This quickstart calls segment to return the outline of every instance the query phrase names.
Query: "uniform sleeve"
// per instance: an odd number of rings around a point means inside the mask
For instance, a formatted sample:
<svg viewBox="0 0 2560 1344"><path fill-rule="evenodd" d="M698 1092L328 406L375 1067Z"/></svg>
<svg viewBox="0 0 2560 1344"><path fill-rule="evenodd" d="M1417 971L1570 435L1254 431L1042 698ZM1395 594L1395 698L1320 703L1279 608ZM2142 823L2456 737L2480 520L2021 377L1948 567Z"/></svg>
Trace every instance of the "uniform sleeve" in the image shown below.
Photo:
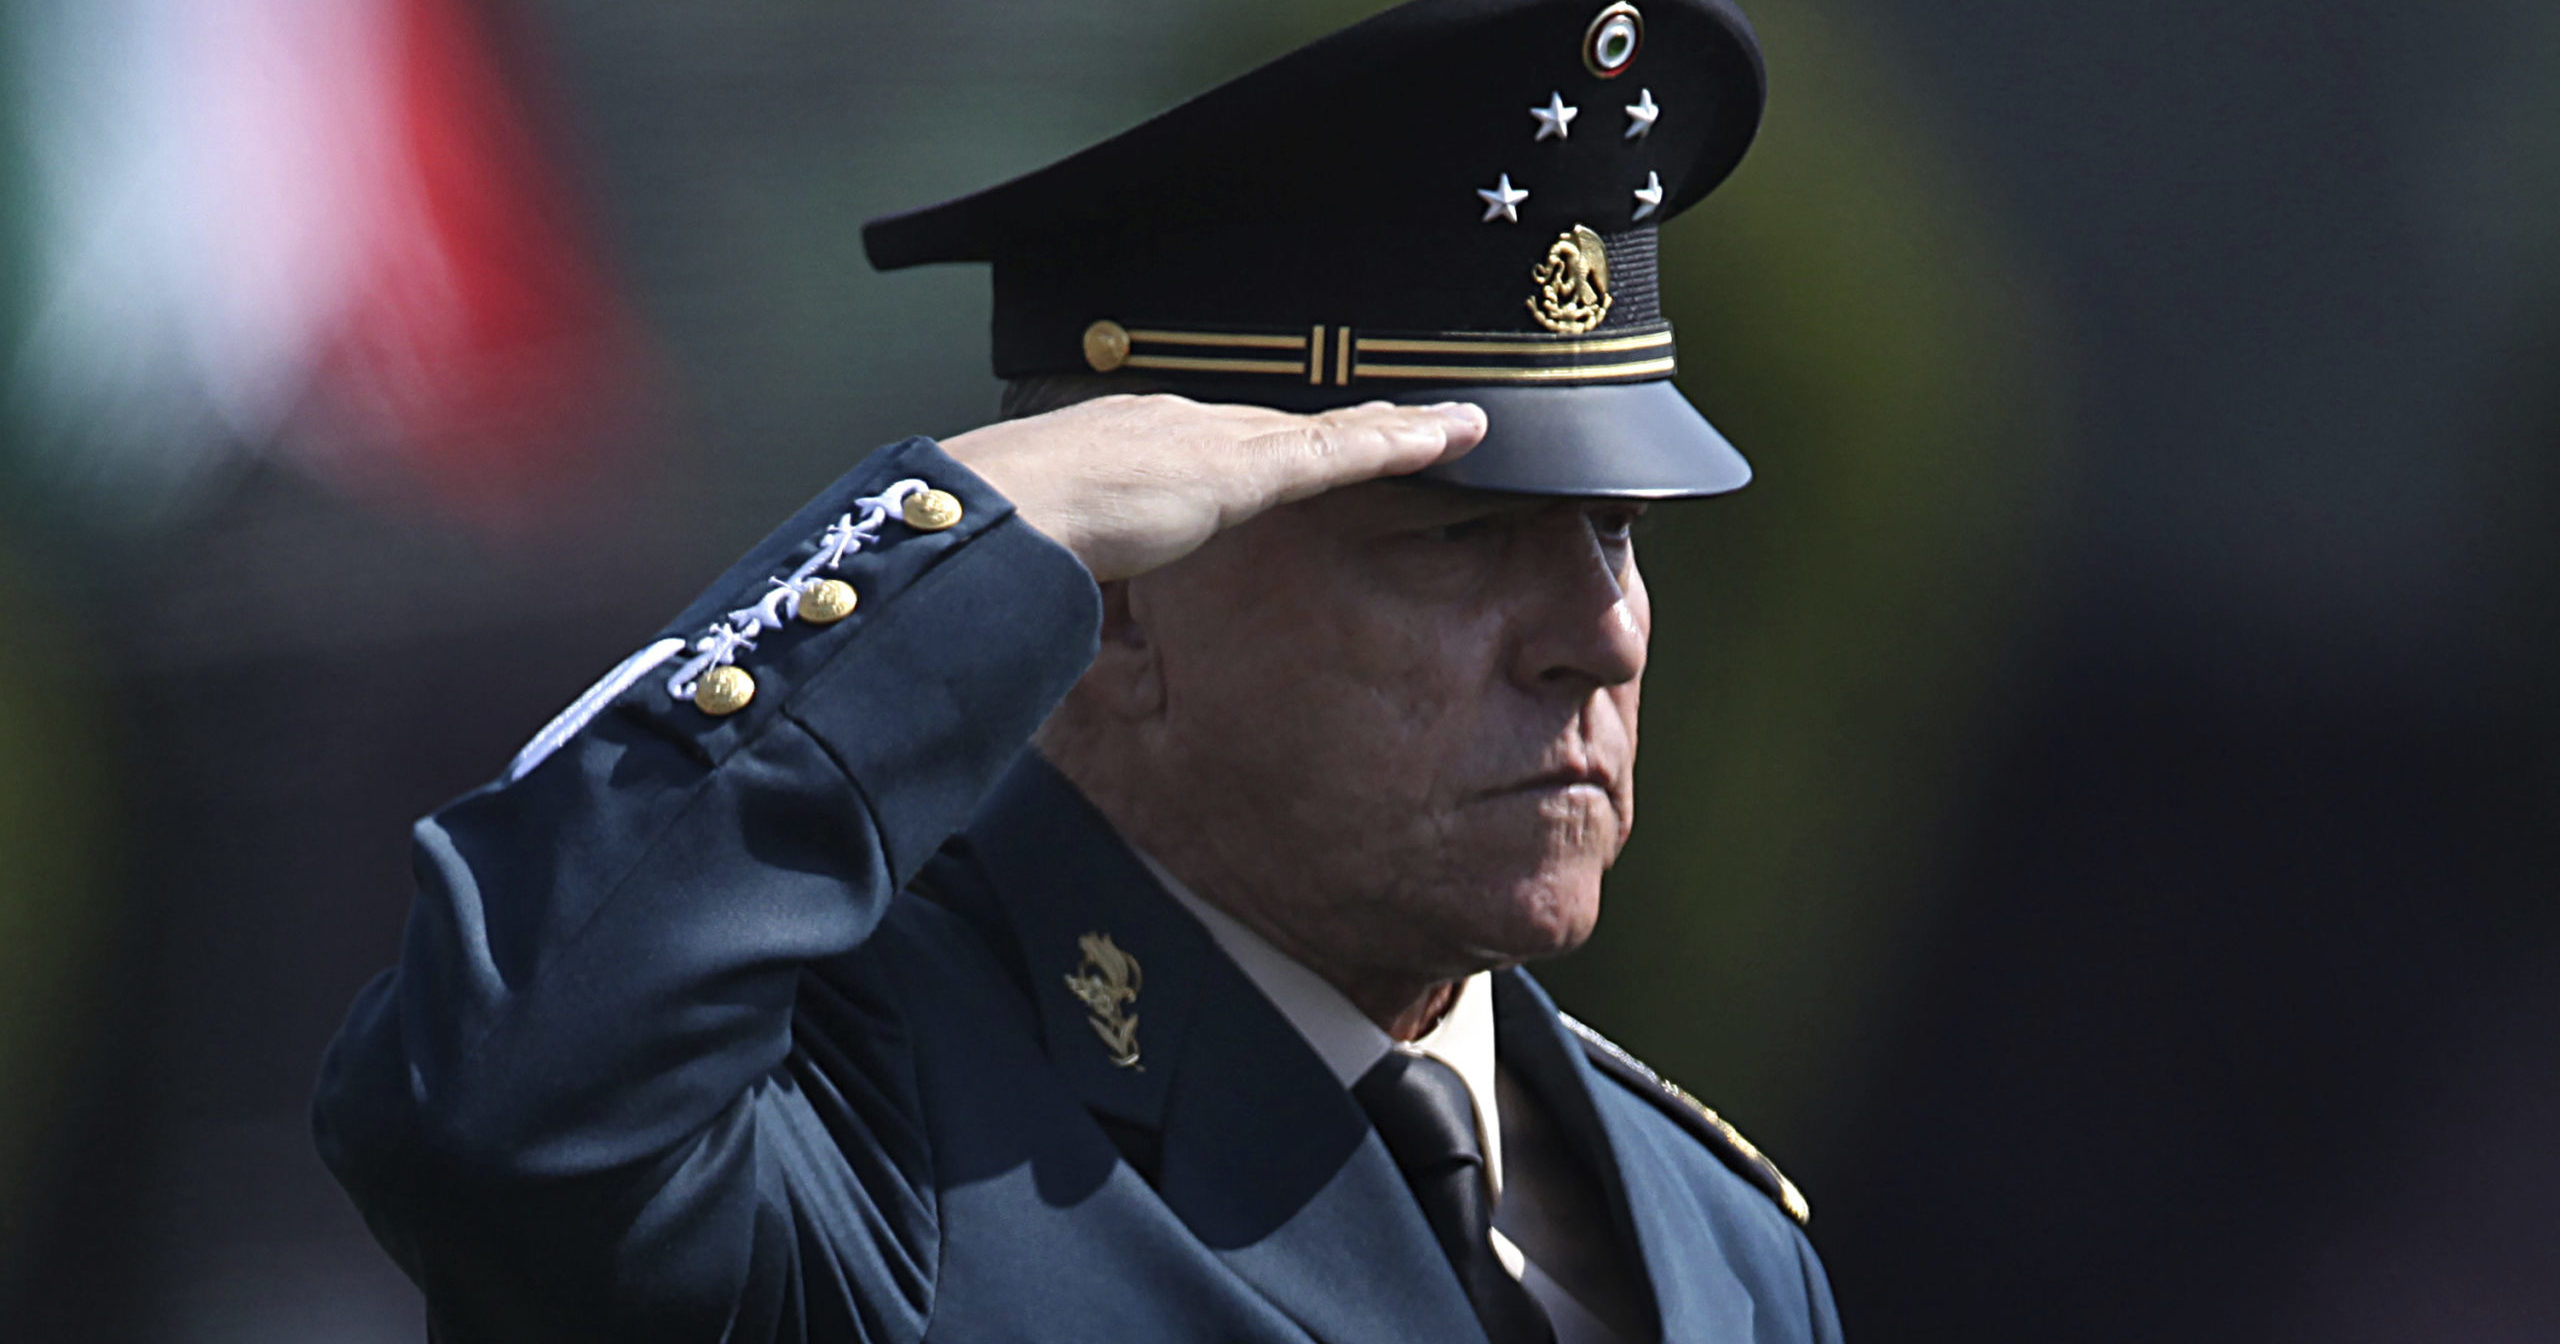
<svg viewBox="0 0 2560 1344"><path fill-rule="evenodd" d="M880 1029L846 1045L860 1087L822 1086L798 1056L790 1023L804 965L859 949L904 881L954 831L1094 654L1100 601L1086 570L927 439L877 452L744 559L661 637L687 644L633 679L627 664L499 781L458 800L415 827L416 899L398 966L366 987L326 1059L314 1110L319 1149L387 1249L424 1289L438 1340L915 1339L930 1311L936 1238L930 1175L893 1002L870 1005ZM830 572L859 595L854 615L825 625L785 617L734 656L756 687L744 709L713 716L668 688L701 634L736 618L870 514L884 521ZM957 497L962 520L940 531L910 527L880 496L915 480Z"/></svg>

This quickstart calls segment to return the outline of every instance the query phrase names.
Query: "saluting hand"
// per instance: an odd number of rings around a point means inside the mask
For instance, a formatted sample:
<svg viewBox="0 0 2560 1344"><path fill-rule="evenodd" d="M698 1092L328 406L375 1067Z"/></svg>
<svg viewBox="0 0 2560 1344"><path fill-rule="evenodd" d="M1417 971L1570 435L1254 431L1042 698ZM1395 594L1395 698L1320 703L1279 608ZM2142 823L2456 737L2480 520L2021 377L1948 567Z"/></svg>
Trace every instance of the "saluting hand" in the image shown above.
<svg viewBox="0 0 2560 1344"><path fill-rule="evenodd" d="M1108 396L1033 417L986 426L944 441L943 449L1011 498L1023 518L1078 557L1099 582L1129 578L1177 560L1225 529L1270 508L1365 480L1414 472L1464 453L1482 440L1487 424L1483 410L1467 402L1415 408L1375 402L1305 415L1252 406L1206 404L1162 394Z"/></svg>

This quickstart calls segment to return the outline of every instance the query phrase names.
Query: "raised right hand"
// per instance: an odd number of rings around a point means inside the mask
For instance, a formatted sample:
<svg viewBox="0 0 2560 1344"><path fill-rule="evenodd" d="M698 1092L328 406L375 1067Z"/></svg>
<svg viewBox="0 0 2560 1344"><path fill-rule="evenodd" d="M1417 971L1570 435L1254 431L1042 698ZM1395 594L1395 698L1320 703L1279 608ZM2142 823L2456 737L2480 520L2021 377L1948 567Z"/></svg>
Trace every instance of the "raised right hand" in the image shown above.
<svg viewBox="0 0 2560 1344"><path fill-rule="evenodd" d="M1464 402L1417 408L1376 402L1305 415L1252 406L1202 404L1174 395L1108 396L1033 417L990 425L943 441L942 448L1010 498L1023 518L1077 556L1100 582L1129 578L1181 558L1222 530L1273 507L1364 480L1410 473L1458 456L1479 443L1488 423L1481 408Z"/></svg>

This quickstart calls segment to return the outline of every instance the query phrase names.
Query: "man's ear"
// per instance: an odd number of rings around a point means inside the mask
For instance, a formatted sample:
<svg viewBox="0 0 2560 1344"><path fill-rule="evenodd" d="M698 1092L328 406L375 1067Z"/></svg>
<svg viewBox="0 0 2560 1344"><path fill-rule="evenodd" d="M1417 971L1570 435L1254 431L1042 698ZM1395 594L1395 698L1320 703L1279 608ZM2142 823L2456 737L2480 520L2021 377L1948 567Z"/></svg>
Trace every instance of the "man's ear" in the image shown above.
<svg viewBox="0 0 2560 1344"><path fill-rule="evenodd" d="M1150 636L1144 617L1144 597L1133 594L1131 581L1122 580L1100 584L1103 612L1099 650L1081 685L1096 706L1117 718L1133 721L1153 717L1163 709L1164 695L1159 649Z"/></svg>

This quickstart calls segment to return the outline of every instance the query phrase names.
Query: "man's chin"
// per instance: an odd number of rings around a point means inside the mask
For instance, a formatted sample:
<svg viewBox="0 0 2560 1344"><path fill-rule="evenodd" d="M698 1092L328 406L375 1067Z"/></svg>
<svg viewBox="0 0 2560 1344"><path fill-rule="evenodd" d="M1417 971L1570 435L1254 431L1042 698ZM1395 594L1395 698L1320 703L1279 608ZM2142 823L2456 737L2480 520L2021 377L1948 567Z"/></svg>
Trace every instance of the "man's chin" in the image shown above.
<svg viewBox="0 0 2560 1344"><path fill-rule="evenodd" d="M1488 883L1478 890L1499 893L1488 908L1480 909L1472 939L1489 960L1505 964L1542 961L1571 952L1586 942L1596 926L1600 900L1598 863L1555 871L1542 870Z"/></svg>
<svg viewBox="0 0 2560 1344"><path fill-rule="evenodd" d="M1615 798L1594 786L1580 785L1496 795L1459 815L1459 824L1444 836L1444 860L1452 863L1455 885L1475 901L1489 901L1485 922L1504 931L1504 945L1521 947L1527 959L1569 951L1587 938L1596 919L1602 878L1623 845L1625 830Z"/></svg>

